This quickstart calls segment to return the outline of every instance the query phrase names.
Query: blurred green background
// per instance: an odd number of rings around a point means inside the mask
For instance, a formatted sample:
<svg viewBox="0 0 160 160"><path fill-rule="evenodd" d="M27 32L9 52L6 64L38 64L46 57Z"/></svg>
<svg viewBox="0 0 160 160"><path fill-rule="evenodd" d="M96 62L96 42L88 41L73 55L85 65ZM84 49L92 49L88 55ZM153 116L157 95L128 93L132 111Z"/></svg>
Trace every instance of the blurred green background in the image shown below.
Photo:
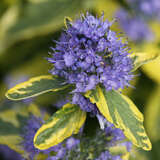
<svg viewBox="0 0 160 160"><path fill-rule="evenodd" d="M6 101L5 94L6 90L17 83L31 77L44 74L48 74L48 71L53 67L47 62L46 57L48 57L49 48L55 45L51 40L57 40L60 35L61 30L64 29L64 18L67 17L74 19L79 16L80 13L88 11L96 15L100 15L104 11L105 18L112 20L114 19L116 11L120 8L125 6L125 0L1 0L0 3L0 113L6 107L4 101ZM160 159L160 116L160 58L145 65L138 70L136 74L138 75L132 83L135 89L130 88L122 91L129 96L144 114L145 118L145 126L153 145L153 150L148 152L135 148L132 153L131 158L133 160L156 160ZM132 47L132 51L149 52L160 51L160 23L154 20L148 24L156 36L153 42L146 42L141 44L137 44L130 41L129 45ZM50 105L56 103L56 99L54 95L46 94L35 99L37 105L49 108ZM117 31L122 31L117 22L112 28ZM0 140L0 143L5 144L5 143Z"/></svg>

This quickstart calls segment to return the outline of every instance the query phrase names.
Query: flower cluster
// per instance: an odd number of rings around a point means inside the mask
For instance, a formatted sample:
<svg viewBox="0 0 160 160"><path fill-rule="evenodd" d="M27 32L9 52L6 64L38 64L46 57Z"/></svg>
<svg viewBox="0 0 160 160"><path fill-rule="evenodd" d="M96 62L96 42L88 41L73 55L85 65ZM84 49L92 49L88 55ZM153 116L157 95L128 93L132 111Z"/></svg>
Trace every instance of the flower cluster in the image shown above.
<svg viewBox="0 0 160 160"><path fill-rule="evenodd" d="M72 137L68 138L65 142L61 143L46 150L40 150L35 148L33 142L33 141L35 134L37 131L41 126L44 122L42 119L32 115L27 122L27 123L23 129L22 137L23 139L22 145L25 151L29 154L29 158L31 159L35 159L33 158L40 153L42 153L49 156L48 157L47 160L55 160L62 159L65 155L67 151L72 150L75 146L79 144L80 141L79 140ZM52 156L51 153L54 152L55 152L56 155Z"/></svg>
<svg viewBox="0 0 160 160"><path fill-rule="evenodd" d="M75 93L73 97L72 102L74 104L78 104L83 111L90 112L94 115L96 115L98 112L98 110L95 104L92 104L89 99L84 97L83 95L79 93Z"/></svg>
<svg viewBox="0 0 160 160"><path fill-rule="evenodd" d="M54 64L54 68L51 72L52 74L57 75L66 79L67 83L74 84L76 88L73 92L85 92L94 88L99 83L103 84L107 90L117 89L122 88L125 86L129 86L129 82L133 77L131 72L132 68L132 61L129 56L129 50L127 46L110 28L112 24L106 20L107 21L103 21L103 15L99 18L95 17L88 13L85 15L87 16L81 15L81 18L73 22L69 21L67 25L67 29L63 32L58 42L56 42L56 47L52 48L53 52L52 57L47 59Z"/></svg>
<svg viewBox="0 0 160 160"><path fill-rule="evenodd" d="M66 157L70 156L70 152L77 147L77 146L80 142L80 140L78 139L76 139L72 137L70 138L68 138L65 143L65 147L60 146L62 147L58 149L60 149L61 150L57 150L57 155L56 156L52 156L48 157L48 159L46 160L57 160L62 159L67 160L68 158Z"/></svg>
<svg viewBox="0 0 160 160"><path fill-rule="evenodd" d="M15 160L24 160L21 156L21 155L16 152L8 147L9 146L4 145L0 145L0 157L3 159L8 160L12 160L10 159Z"/></svg>
<svg viewBox="0 0 160 160"><path fill-rule="evenodd" d="M81 148L74 149L73 152L70 156L75 157L77 157L77 160L85 159L104 160L122 160L124 155L125 156L128 155L132 148L132 143L128 141L127 140L122 131L121 129L115 128L115 126L104 119L104 117L102 117L104 125L104 130L100 130L98 129L94 136L94 138L86 137L83 136L82 135L80 144ZM112 148L118 148L121 150L116 150L113 152ZM124 149L123 151L120 149L121 147Z"/></svg>
<svg viewBox="0 0 160 160"><path fill-rule="evenodd" d="M142 14L147 18L152 18L154 17L160 20L160 1L158 0L139 0L141 1L137 0L128 0L129 3L132 8L136 9L136 11L140 13L141 14Z"/></svg>
<svg viewBox="0 0 160 160"><path fill-rule="evenodd" d="M67 21L67 28L62 34L59 40L60 41L56 41L56 47L52 49L53 53L51 58L48 58L49 62L53 63L54 67L51 71L52 75L57 75L64 78L66 82L75 86L75 90L73 91L72 102L74 104L78 104L83 111L90 112L95 116L96 115L100 123L103 134L105 137L110 137L110 140L103 141L101 142L102 150L98 149L98 153L92 153L97 160L104 159L108 159L117 158L121 159L121 155L114 156L110 153L108 147L115 146L125 139L123 132L119 129L114 127L114 125L106 121L99 112L97 107L94 103L93 105L88 98L84 97L83 93L84 93L95 88L97 84L101 84L105 87L107 91L114 89L117 90L126 86L129 86L129 81L133 78L132 69L132 61L129 55L129 49L126 43L123 43L122 39L114 32L110 28L112 24L106 20L107 21L103 21L103 15L99 18L95 17L88 13L85 15L81 15L81 18L73 22L71 21ZM86 156L91 153L88 147L94 146L90 145L91 146L86 147ZM119 144L125 146L129 150L128 143L124 142ZM54 155L47 160L52 160L56 159ZM63 147L63 153L61 150L61 155L66 152ZM81 154L78 151L77 154Z"/></svg>
<svg viewBox="0 0 160 160"><path fill-rule="evenodd" d="M160 21L160 1L158 0L127 0L128 7L130 8L130 12L124 8L117 11L116 16L119 19L120 25L123 30L132 41L137 42L147 41L151 41L154 39L154 35L148 25L149 22L153 20L157 20Z"/></svg>
<svg viewBox="0 0 160 160"><path fill-rule="evenodd" d="M132 41L139 42L144 40L149 41L151 41L153 38L153 34L148 25L143 18L131 15L126 11L123 9L119 10L116 14L117 18L118 18L119 22L120 25L123 30Z"/></svg>
<svg viewBox="0 0 160 160"><path fill-rule="evenodd" d="M46 150L40 150L35 148L33 144L33 139L35 134L42 124L43 123L44 123L42 119L34 116L32 115L25 126L23 130L23 135L22 133L23 140L22 145L25 151L29 154L29 159L33 159L40 153L44 154L48 156L47 160L53 160L66 159L72 156L76 153L80 156L82 154L83 156L83 153L81 153L81 148L79 144L81 143L81 146L86 147L85 156L85 157L89 155L90 151L89 147L95 147L92 145L88 143L93 143L91 138L90 142L85 140L83 142L83 137L81 137L82 139L82 143L79 141L81 140L71 137L67 139L63 142ZM128 152L130 152L132 146L132 142L124 141L125 137L123 133L120 129L114 127L114 125L106 121L104 117L102 117L102 120L104 124L104 130L99 131L96 135L95 140L94 138L95 143L94 144L97 145L97 141L99 141L98 145L100 145L97 153L92 153L96 159L97 160L106 159L110 159L121 160L121 154L119 155L114 156L109 152L109 148L115 146L125 146Z"/></svg>
<svg viewBox="0 0 160 160"><path fill-rule="evenodd" d="M109 151L104 151L106 152L102 152L100 156L94 160L122 160L120 156L119 155L117 156L118 155L112 156Z"/></svg>
<svg viewBox="0 0 160 160"><path fill-rule="evenodd" d="M41 118L36 117L32 115L27 122L22 131L22 135L21 135L23 139L22 144L23 147L25 151L29 153L31 159L33 159L34 156L40 152L40 150L36 149L34 146L33 142L34 136L37 130L39 129L43 122Z"/></svg>
<svg viewBox="0 0 160 160"><path fill-rule="evenodd" d="M109 148L110 147L118 146L122 146L126 147L127 152L130 152L132 147L132 143L128 141L124 141L125 139L125 137L123 133L119 128L115 128L114 125L104 119L103 118L105 125L105 130L104 128L105 135L107 138L111 137L111 139L110 140L106 142L106 146ZM122 160L121 155L122 157L122 154L118 155L113 155L108 151L110 150L105 150L107 151L102 152L98 158L95 159L98 160Z"/></svg>
<svg viewBox="0 0 160 160"><path fill-rule="evenodd" d="M111 146L117 145L117 144L117 142L122 141L126 138L122 130L118 128L114 128L116 127L111 123L105 120L104 120L107 125L105 129L105 132L107 137L109 136L113 137L112 138L108 144ZM132 143L128 141L124 141L126 142L122 142L118 144L118 145L125 146L126 146L127 151L130 152L132 147Z"/></svg>

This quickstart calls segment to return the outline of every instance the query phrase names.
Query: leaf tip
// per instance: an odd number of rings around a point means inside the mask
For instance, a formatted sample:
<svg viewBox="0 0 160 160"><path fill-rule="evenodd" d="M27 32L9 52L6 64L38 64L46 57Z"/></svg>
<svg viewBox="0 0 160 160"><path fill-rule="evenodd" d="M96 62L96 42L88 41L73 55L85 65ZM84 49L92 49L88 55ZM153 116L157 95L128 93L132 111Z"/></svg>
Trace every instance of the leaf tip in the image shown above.
<svg viewBox="0 0 160 160"><path fill-rule="evenodd" d="M70 24L71 26L70 22L72 22L72 19L70 17L65 17L64 20L64 24L67 29Z"/></svg>
<svg viewBox="0 0 160 160"><path fill-rule="evenodd" d="M149 139L149 137L146 142L146 146L143 147L144 150L148 151L152 150L152 145Z"/></svg>

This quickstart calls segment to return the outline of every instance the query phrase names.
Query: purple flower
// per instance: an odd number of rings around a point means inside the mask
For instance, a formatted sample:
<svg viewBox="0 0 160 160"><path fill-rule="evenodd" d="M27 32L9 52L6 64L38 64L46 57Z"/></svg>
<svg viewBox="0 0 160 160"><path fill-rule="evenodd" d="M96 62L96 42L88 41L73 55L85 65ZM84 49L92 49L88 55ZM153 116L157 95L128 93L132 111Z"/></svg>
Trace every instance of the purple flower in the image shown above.
<svg viewBox="0 0 160 160"><path fill-rule="evenodd" d="M102 129L104 130L106 137L111 137L110 141L107 142L108 146L114 146L118 144L118 145L125 146L128 152L130 152L132 147L132 143L129 141L124 141L126 138L122 130L118 128L115 127L114 124L113 124L109 122L102 116L98 114L97 113L97 117L99 121L101 128ZM120 142L123 141L125 142Z"/></svg>
<svg viewBox="0 0 160 160"><path fill-rule="evenodd" d="M111 123L106 121L106 128L104 129L105 131L106 136L108 137L112 137L110 141L108 143L109 146L114 146L118 145L121 146L125 146L128 152L130 152L132 148L132 143L129 141L124 141L126 138L122 130L118 128L114 128L116 127Z"/></svg>
<svg viewBox="0 0 160 160"><path fill-rule="evenodd" d="M107 121L101 116L102 118L99 117L100 120L105 122L103 122L103 123L105 127L104 130L106 138L108 139L106 143L107 148L117 146L125 146L128 152L130 152L132 147L132 143L128 141L125 141L126 137L124 135L121 129L117 128L115 128L115 126L111 123ZM105 151L103 151L99 156L99 157L94 160L122 160L121 156L122 156L121 154L117 155L113 155L107 150Z"/></svg>
<svg viewBox="0 0 160 160"><path fill-rule="evenodd" d="M80 142L80 140L78 139L76 139L72 137L70 138L68 138L66 142L66 145L67 149L71 150L73 148L79 144Z"/></svg>
<svg viewBox="0 0 160 160"><path fill-rule="evenodd" d="M4 158L6 160L22 160L23 159L20 154L19 154L13 150L9 148L9 147L4 145L0 145L0 154L2 157L1 156L2 160Z"/></svg>
<svg viewBox="0 0 160 160"><path fill-rule="evenodd" d="M26 125L24 126L22 135L23 139L22 143L24 150L28 152L29 153L31 158L33 159L34 156L40 152L40 150L36 149L34 146L33 142L34 136L38 129L39 129L43 122L41 118L38 118L32 115L29 120L28 120Z"/></svg>
<svg viewBox="0 0 160 160"><path fill-rule="evenodd" d="M109 151L104 151L106 152L102 152L100 156L94 160L122 160L120 156L118 155L119 156L114 156L109 153Z"/></svg>
<svg viewBox="0 0 160 160"><path fill-rule="evenodd" d="M132 9L133 9L140 14L141 14L147 18L153 19L154 18L158 18L159 20L160 16L160 1L158 0L128 0L128 3Z"/></svg>
<svg viewBox="0 0 160 160"><path fill-rule="evenodd" d="M127 11L129 10L121 9L116 13L117 18L118 17L120 24L121 27L127 35L131 40L136 42L145 41L152 41L154 38L154 36L150 28L149 27L149 22L155 20L159 20L160 22L160 1L158 0L127 0L128 5L130 9L130 12Z"/></svg>
<svg viewBox="0 0 160 160"><path fill-rule="evenodd" d="M104 85L107 90L123 88L126 86L129 86L129 82L133 77L131 72L132 68L132 60L128 57L129 53L126 44L122 42L120 38L116 34L116 33L110 30L111 23L107 21L108 20L103 21L103 15L99 18L93 16L87 12L86 15L81 15L81 18L69 23L67 28L62 34L58 42L56 42L56 48L51 48L53 52L52 57L47 59L54 64L54 69L50 72L53 74L65 78L68 83L75 85L74 93L82 93L95 88L96 85L100 83Z"/></svg>
<svg viewBox="0 0 160 160"><path fill-rule="evenodd" d="M91 103L89 99L84 97L83 95L79 93L75 93L73 96L72 103L74 104L78 104L83 111L90 112L94 115L96 115L98 112L96 105Z"/></svg>
<svg viewBox="0 0 160 160"><path fill-rule="evenodd" d="M60 108L64 106L65 104L70 102L69 98L71 97L67 96L65 97L64 95L59 97L60 100L59 100L55 103L52 105L55 106L56 108Z"/></svg>
<svg viewBox="0 0 160 160"><path fill-rule="evenodd" d="M47 158L47 160L57 160L59 159L55 156L50 156L52 157Z"/></svg>
<svg viewBox="0 0 160 160"><path fill-rule="evenodd" d="M130 152L132 148L132 143L128 141L124 142L123 142L117 145L121 146L125 146L128 152Z"/></svg>
<svg viewBox="0 0 160 160"><path fill-rule="evenodd" d="M64 157L68 157L66 156L68 155L70 150L75 149L75 148L80 142L80 140L78 139L76 139L72 137L68 138L65 142L62 143L65 144L65 147L62 147L62 146L57 150L57 154L55 156L51 156L46 159L48 160L59 160L64 158L65 159Z"/></svg>
<svg viewBox="0 0 160 160"><path fill-rule="evenodd" d="M108 126L104 129L107 137L111 136L112 138L112 139L111 143L115 143L116 141L120 141L125 139L125 137L121 129L117 128L115 128L113 124L110 123L110 125L109 122L107 122L109 125L106 125Z"/></svg>
<svg viewBox="0 0 160 160"><path fill-rule="evenodd" d="M143 18L144 17L139 16L135 16L131 15L126 11L122 9L118 11L117 14L116 14L119 21L119 23L121 27L123 30L132 41L138 42L142 41L146 40L144 41L149 41L153 40L153 36L154 37L152 32L149 28L148 24L146 22Z"/></svg>
<svg viewBox="0 0 160 160"><path fill-rule="evenodd" d="M33 141L34 137L34 136L37 131L41 126L44 122L41 118L37 117L36 117L32 115L27 122L23 129L22 137L23 137L22 145L25 151L29 153L30 160L31 159L33 159L35 155L39 154L40 152L46 154L48 154L49 155L51 151L53 151L57 152L57 150L61 148L61 144L55 145L57 146L52 147L47 150L40 150L34 147Z"/></svg>

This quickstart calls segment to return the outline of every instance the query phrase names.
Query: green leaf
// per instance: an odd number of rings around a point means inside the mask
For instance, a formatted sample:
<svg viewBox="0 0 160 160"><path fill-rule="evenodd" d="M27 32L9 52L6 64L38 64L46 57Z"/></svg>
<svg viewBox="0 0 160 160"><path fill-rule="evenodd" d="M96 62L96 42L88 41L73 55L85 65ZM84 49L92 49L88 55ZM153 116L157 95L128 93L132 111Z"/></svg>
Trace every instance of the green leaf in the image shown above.
<svg viewBox="0 0 160 160"><path fill-rule="evenodd" d="M133 60L133 64L134 66L133 71L137 70L138 68L144 64L145 64L155 59L159 56L159 52L152 53L152 54L149 52L135 52L137 53L133 53L131 56L131 57Z"/></svg>
<svg viewBox="0 0 160 160"><path fill-rule="evenodd" d="M0 49L2 50L7 48L11 45L18 41L31 38L38 35L45 35L49 33L53 32L57 30L61 27L63 26L63 20L65 16L70 16L72 17L82 10L82 9L86 7L83 5L83 1L75 0L51 0L35 1L31 0L33 1L27 1L24 5L20 5L18 4L13 6L13 8L7 10L3 17L2 22L0 22L1 29L0 38L1 43L0 45Z"/></svg>
<svg viewBox="0 0 160 160"><path fill-rule="evenodd" d="M145 125L146 123L146 128L149 132L149 135L152 140L152 141L156 142L156 141L160 140L160 133L159 135L160 131L160 85L157 85L153 91L152 91L151 95L147 101L147 103L145 111L145 116L147 117L146 121Z"/></svg>
<svg viewBox="0 0 160 160"><path fill-rule="evenodd" d="M18 100L25 99L30 97L34 97L47 92L52 91L58 91L63 89L67 87L69 85L64 85L64 80L61 79L57 77L49 75L45 75L47 76L41 76L32 78L29 80L25 82L19 84L7 91L6 96L9 99L14 100Z"/></svg>
<svg viewBox="0 0 160 160"><path fill-rule="evenodd" d="M67 103L69 104L64 105L62 109L58 111L43 125L42 126L37 132L34 138L34 143L35 147L41 150L47 149L55 145L56 145L73 134L77 134L84 123L86 118L86 113L80 109L81 108L77 106L72 104Z"/></svg>
<svg viewBox="0 0 160 160"><path fill-rule="evenodd" d="M141 147L145 150L150 150L151 148L151 144L143 126L143 116L139 111L132 101L127 97L113 90L111 91L106 91L105 87L96 86L98 87L94 90L90 91L86 94L86 97L90 99L92 103L95 103L101 113L107 120L115 125L115 127L119 128L123 130L126 137L134 144L139 147Z"/></svg>

